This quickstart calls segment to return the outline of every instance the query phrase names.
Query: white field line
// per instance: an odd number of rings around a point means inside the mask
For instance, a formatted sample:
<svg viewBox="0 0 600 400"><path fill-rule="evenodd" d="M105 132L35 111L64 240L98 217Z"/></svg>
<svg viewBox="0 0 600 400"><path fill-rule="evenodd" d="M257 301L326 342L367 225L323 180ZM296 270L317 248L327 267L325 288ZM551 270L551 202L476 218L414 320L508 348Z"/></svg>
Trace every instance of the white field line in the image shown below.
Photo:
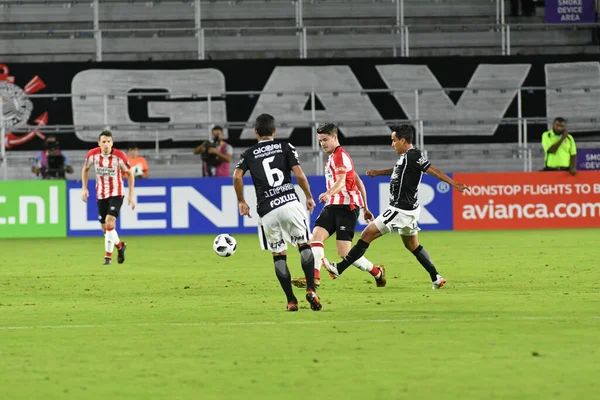
<svg viewBox="0 0 600 400"><path fill-rule="evenodd" d="M0 326L0 331L17 330L60 329L94 329L128 327L159 327L163 326L178 327L196 327L241 326L278 325L303 325L326 324L353 324L357 323L364 324L405 323L441 323L464 322L505 321L512 321L543 320L548 321L573 320L600 319L600 315L598 316L575 317L569 316L535 316L513 317L491 317L469 318L424 318L390 319L338 320L314 320L292 321L282 321L214 322L207 321L201 322L189 322L173 323L169 322L159 323L124 323L120 324L48 325Z"/></svg>

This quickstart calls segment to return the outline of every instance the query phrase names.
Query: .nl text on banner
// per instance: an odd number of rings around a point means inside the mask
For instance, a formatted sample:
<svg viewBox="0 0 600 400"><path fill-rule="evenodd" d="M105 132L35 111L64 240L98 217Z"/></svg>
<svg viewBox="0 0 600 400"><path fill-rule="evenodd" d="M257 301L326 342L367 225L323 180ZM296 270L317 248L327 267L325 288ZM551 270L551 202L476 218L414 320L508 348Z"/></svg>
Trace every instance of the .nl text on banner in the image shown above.
<svg viewBox="0 0 600 400"><path fill-rule="evenodd" d="M582 171L573 176L566 172L506 173L471 174L453 174L455 179L470 186L471 192L455 195L453 200L454 230L485 229L563 228L592 227L600 227L600 172Z"/></svg>
<svg viewBox="0 0 600 400"><path fill-rule="evenodd" d="M0 238L35 238L66 237L66 201L65 197L66 189L65 181L55 180L45 180L41 181L0 181Z"/></svg>
<svg viewBox="0 0 600 400"><path fill-rule="evenodd" d="M242 233L257 233L256 196L250 178L246 177L244 191L246 200L250 206L252 218L240 217L236 197L231 178L150 179L137 181L135 190L137 205L135 210L131 210L125 201L117 222L117 227L120 235L148 235ZM422 230L452 230L452 191L448 185L430 176L424 176L420 187L419 196L422 208L420 223ZM100 230L94 189L95 181L89 181L90 198L87 203L82 203L80 183L69 181L67 190L68 206L68 236L84 236L97 235ZM366 176L362 178L366 188L369 206L375 216L387 207L389 195L389 177L370 178ZM321 176L308 177L313 197L318 200L319 194L325 191L325 178ZM318 204L312 215L307 214L312 228L324 204ZM301 189L296 186L296 192L304 205L305 199ZM366 225L361 215L357 233Z"/></svg>

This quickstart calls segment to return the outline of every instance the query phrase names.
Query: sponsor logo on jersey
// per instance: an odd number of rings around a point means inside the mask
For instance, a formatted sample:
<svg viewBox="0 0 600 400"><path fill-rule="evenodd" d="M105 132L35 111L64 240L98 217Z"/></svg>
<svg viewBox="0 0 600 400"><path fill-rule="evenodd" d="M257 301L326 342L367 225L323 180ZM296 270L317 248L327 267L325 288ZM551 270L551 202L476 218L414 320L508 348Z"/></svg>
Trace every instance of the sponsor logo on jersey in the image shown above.
<svg viewBox="0 0 600 400"><path fill-rule="evenodd" d="M305 242L306 240L305 235L297 236L292 236L294 235L290 236L290 239L292 243Z"/></svg>
<svg viewBox="0 0 600 400"><path fill-rule="evenodd" d="M117 171L113 168L103 167L96 167L95 170L97 175L104 176L108 176L112 177L116 176Z"/></svg>
<svg viewBox="0 0 600 400"><path fill-rule="evenodd" d="M271 208L279 207L280 206L291 201L297 201L298 199L295 193L290 193L274 199L270 201L270 204Z"/></svg>
<svg viewBox="0 0 600 400"><path fill-rule="evenodd" d="M260 157L275 152L280 152L282 151L282 147L281 143L273 143L263 146L259 147L253 150L253 154L256 156Z"/></svg>

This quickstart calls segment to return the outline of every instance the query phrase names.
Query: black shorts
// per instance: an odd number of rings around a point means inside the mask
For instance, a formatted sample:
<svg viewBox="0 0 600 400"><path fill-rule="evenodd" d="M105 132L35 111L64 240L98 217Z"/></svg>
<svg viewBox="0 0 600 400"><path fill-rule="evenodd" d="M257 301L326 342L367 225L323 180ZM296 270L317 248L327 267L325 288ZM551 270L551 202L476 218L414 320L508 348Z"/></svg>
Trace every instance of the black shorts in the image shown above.
<svg viewBox="0 0 600 400"><path fill-rule="evenodd" d="M100 223L103 224L105 223L106 217L108 215L114 216L116 219L119 215L119 213L123 203L124 198L119 196L114 196L105 199L101 199L97 201L98 209L98 214Z"/></svg>
<svg viewBox="0 0 600 400"><path fill-rule="evenodd" d="M336 235L336 240L349 241L353 240L356 225L360 210L357 206L353 211L348 205L327 205L322 210L314 224L328 231L330 237L335 231Z"/></svg>

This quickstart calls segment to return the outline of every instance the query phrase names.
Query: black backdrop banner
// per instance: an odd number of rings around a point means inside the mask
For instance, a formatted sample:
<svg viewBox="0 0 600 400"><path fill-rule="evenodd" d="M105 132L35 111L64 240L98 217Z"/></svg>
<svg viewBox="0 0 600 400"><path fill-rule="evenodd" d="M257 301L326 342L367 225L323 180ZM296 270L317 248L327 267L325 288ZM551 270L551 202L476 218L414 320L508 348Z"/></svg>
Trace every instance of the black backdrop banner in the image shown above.
<svg viewBox="0 0 600 400"><path fill-rule="evenodd" d="M104 121L114 129L116 143L135 141L143 148L153 148L157 134L162 148L191 147L207 137L209 123L223 124L232 123L227 130L228 141L235 146L246 146L254 141L251 129L242 127L264 111L272 114L280 121L279 137L300 146L310 146L311 91L315 91L315 117L319 122L330 121L341 123L342 143L349 145L388 144L390 131L386 126L394 120L417 119L414 89L460 88L468 86L469 90L425 91L419 93L419 110L424 126L426 144L462 143L517 143L517 122L498 124L498 118L518 118L517 87L569 86L579 89L558 91L522 90L522 118L552 118L560 116L580 122L568 122L568 129L581 139L597 139L600 132L600 100L600 57L596 55L571 56L464 57L371 59L250 60L165 62L46 63L9 64L0 66L0 91L3 97L3 112L9 148L13 150L37 150L41 147L42 133L50 134L49 128L58 125L95 125L96 129L63 129L58 133L62 149L86 149L92 147ZM126 125L155 123L188 124L187 129L134 130ZM536 142L547 127L546 121L539 120L529 124L529 142ZM223 92L265 91L274 94L223 94ZM105 101L91 93L122 94ZM124 95L154 93L150 98ZM48 95L44 98L28 98L27 94ZM75 97L54 97L50 94L71 94ZM361 90L380 90L378 93L360 93ZM211 93L211 105L206 100L206 93Z"/></svg>

